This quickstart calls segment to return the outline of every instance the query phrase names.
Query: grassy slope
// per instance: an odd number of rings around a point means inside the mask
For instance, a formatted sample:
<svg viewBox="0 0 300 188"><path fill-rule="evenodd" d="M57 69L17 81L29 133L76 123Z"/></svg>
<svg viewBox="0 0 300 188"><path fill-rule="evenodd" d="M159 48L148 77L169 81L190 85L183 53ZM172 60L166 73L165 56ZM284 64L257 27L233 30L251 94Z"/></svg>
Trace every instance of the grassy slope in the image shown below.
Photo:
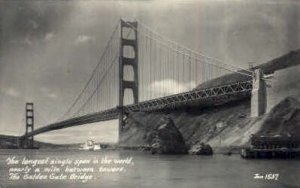
<svg viewBox="0 0 300 188"><path fill-rule="evenodd" d="M253 69L258 69L258 68L262 69L265 74L270 74L277 70L284 69L293 66L295 66L300 64L300 50L296 50L298 51L292 51L289 53L272 60L266 63L253 67ZM237 82L245 81L250 79L251 81L251 77L246 76L242 74L236 73L231 73L233 74L229 74L210 80L205 82L196 87L197 88L202 88L200 89L214 87L221 85L225 85L230 83Z"/></svg>

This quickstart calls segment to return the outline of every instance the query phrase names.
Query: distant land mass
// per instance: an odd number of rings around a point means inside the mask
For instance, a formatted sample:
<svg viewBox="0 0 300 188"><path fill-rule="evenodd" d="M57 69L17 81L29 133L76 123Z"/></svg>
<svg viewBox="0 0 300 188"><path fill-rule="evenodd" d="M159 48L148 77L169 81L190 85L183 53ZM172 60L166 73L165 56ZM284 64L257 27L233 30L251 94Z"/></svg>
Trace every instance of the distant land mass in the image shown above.
<svg viewBox="0 0 300 188"><path fill-rule="evenodd" d="M249 69L255 70L253 69L261 69L264 73L265 74L270 74L275 72L276 71L290 67L299 65L300 63L300 49L293 51L267 62L253 67ZM207 81L197 86L196 89L203 89L208 88L229 84L235 82L247 81L247 80L251 79L251 78L238 73L230 73L232 74L227 74L223 76L213 79Z"/></svg>
<svg viewBox="0 0 300 188"><path fill-rule="evenodd" d="M16 136L0 135L0 148L3 149L16 149L17 147L17 139L18 137ZM55 144L43 142L38 141L34 141L34 146L38 147L39 148L45 148L49 149L54 148L63 148L68 149L79 148L80 146L80 144Z"/></svg>

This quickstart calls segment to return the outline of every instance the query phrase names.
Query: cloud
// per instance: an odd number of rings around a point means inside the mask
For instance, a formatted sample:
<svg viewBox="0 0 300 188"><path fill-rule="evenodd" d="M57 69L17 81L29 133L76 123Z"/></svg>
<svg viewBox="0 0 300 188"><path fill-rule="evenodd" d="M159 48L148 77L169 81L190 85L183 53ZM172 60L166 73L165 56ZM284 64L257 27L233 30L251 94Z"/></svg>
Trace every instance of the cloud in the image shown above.
<svg viewBox="0 0 300 188"><path fill-rule="evenodd" d="M7 88L9 89L4 90L4 92L7 96L14 97L19 97L20 95L20 94L16 89L12 88Z"/></svg>
<svg viewBox="0 0 300 188"><path fill-rule="evenodd" d="M22 43L27 45L30 46L33 44L32 40L27 36L22 42Z"/></svg>
<svg viewBox="0 0 300 188"><path fill-rule="evenodd" d="M43 87L42 86L41 91L46 97L47 97L51 99L55 99L58 98L57 94L47 88Z"/></svg>
<svg viewBox="0 0 300 188"><path fill-rule="evenodd" d="M172 79L166 79L164 80L156 81L149 85L150 86L146 89L149 91L152 91L156 93L157 94L165 96L165 95L169 95L178 93L191 90L192 89L196 86L195 82L181 83L178 82Z"/></svg>
<svg viewBox="0 0 300 188"><path fill-rule="evenodd" d="M48 32L45 36L45 41L49 41L55 36L51 31L49 34Z"/></svg>
<svg viewBox="0 0 300 188"><path fill-rule="evenodd" d="M50 98L55 99L58 97L55 93L49 93L47 96Z"/></svg>
<svg viewBox="0 0 300 188"><path fill-rule="evenodd" d="M75 39L74 43L77 45L84 43L85 43L89 42L93 40L93 37L85 35L80 35Z"/></svg>
<svg viewBox="0 0 300 188"><path fill-rule="evenodd" d="M39 26L39 25L36 21L32 20L29 20L29 22L33 29L37 29Z"/></svg>

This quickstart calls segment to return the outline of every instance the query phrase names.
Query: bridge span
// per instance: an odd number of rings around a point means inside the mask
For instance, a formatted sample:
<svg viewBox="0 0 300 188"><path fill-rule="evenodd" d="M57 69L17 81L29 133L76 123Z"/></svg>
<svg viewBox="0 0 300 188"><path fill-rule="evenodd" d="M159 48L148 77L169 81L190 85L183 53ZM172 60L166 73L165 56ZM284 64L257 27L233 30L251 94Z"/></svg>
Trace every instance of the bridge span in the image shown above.
<svg viewBox="0 0 300 188"><path fill-rule="evenodd" d="M123 106L126 115L127 114L133 112L143 112L156 111L166 109L171 109L188 105L196 105L200 108L205 106L209 106L221 104L225 102L229 102L233 100L239 100L247 97L250 98L252 89L252 81L251 80L247 81L234 83L218 87L209 88L205 89L197 89L190 91L160 98L146 101L134 104ZM31 137L42 133L65 128L86 124L117 119L121 109L121 107L114 108L103 111L85 115L54 123L44 127L35 130L22 136L21 138L27 137Z"/></svg>
<svg viewBox="0 0 300 188"><path fill-rule="evenodd" d="M58 121L50 123L40 128L26 132L20 139L30 147L28 140L33 140L33 136L50 131L91 123L119 119L119 134L121 134L125 117L131 112L145 112L170 109L187 105L193 105L204 106L217 105L226 102L252 96L254 107L251 111L253 116L258 116L264 113L265 109L265 103L261 102L265 99L265 86L262 73L237 66L225 63L218 59L207 56L183 46L157 33L141 22L135 21L126 21L122 20L115 27L109 40L90 78L74 101L63 115ZM196 88L201 84L228 74L236 74L242 79L206 88Z"/></svg>

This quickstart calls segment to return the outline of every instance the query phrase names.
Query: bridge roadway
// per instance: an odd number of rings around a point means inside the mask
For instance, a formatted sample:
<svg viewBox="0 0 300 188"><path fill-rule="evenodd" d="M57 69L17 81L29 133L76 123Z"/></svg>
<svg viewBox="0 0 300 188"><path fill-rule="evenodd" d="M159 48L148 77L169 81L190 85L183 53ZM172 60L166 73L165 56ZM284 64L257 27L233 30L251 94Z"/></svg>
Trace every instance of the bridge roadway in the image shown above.
<svg viewBox="0 0 300 188"><path fill-rule="evenodd" d="M125 113L136 112L145 112L161 110L166 109L172 109L180 106L187 105L208 106L222 104L222 103L240 99L251 96L252 86L252 80L247 80L249 81L238 82L216 87L204 89L195 89L190 91L177 94L171 95L164 97L140 102L136 104L127 105L123 107L125 112ZM78 117L73 118L50 124L44 127L35 130L31 132L26 135L22 135L21 138L29 137L43 133L51 131L85 124L117 119L119 114L120 108L116 107L103 111L85 115Z"/></svg>

